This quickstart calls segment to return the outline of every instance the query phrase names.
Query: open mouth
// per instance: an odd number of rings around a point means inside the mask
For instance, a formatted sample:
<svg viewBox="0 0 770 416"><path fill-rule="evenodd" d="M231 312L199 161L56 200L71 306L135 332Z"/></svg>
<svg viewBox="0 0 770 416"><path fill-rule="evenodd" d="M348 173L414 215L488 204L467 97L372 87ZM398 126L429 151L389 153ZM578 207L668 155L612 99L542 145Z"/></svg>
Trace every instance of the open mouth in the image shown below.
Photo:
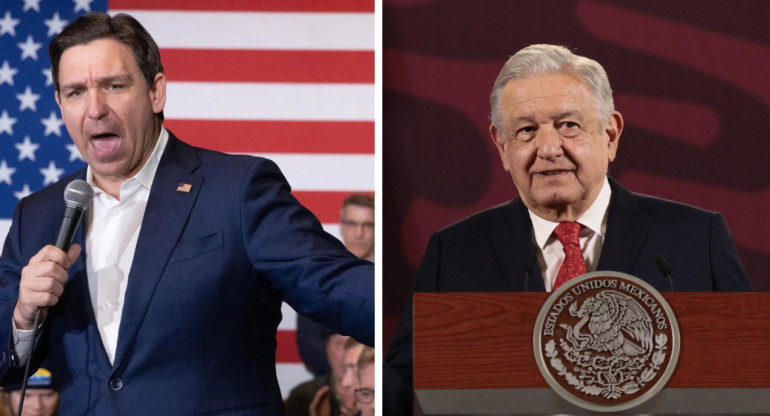
<svg viewBox="0 0 770 416"><path fill-rule="evenodd" d="M113 154L118 148L120 144L120 139L117 135L110 133L103 133L91 136L91 143L92 147L97 154L102 156Z"/></svg>

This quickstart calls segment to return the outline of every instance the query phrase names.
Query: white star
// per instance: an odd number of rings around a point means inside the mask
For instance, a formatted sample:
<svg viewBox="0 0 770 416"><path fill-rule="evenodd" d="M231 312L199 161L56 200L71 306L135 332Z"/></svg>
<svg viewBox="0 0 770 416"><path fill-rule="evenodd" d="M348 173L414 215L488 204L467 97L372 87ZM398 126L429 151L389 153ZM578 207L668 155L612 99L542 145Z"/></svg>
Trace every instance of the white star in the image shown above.
<svg viewBox="0 0 770 416"><path fill-rule="evenodd" d="M23 94L16 94L16 98L20 101L19 111L21 112L25 109L30 109L33 111L37 111L36 105L36 101L42 97L38 94L34 94L32 91L30 86L27 86Z"/></svg>
<svg viewBox="0 0 770 416"><path fill-rule="evenodd" d="M21 58L19 59L23 60L28 57L32 58L37 61L38 59L37 51L42 47L42 44L34 42L32 35L28 35L27 40L23 43L17 43L18 47L22 50Z"/></svg>
<svg viewBox="0 0 770 416"><path fill-rule="evenodd" d="M11 36L16 37L15 26L20 23L20 19L13 19L9 11L7 10L4 16L0 21L0 36L1 36L7 33L11 34Z"/></svg>
<svg viewBox="0 0 770 416"><path fill-rule="evenodd" d="M64 169L60 169L56 167L55 163L52 159L47 168L39 169L40 173L44 176L43 186L53 183L57 182L60 178L60 177L65 171Z"/></svg>
<svg viewBox="0 0 770 416"><path fill-rule="evenodd" d="M20 191L14 192L14 196L18 199L20 200L25 197L30 195L32 193L30 189L28 184L24 184L23 189Z"/></svg>
<svg viewBox="0 0 770 416"><path fill-rule="evenodd" d="M76 13L81 9L87 12L91 12L90 3L94 0L73 0L74 4L75 2L75 7L74 12Z"/></svg>
<svg viewBox="0 0 770 416"><path fill-rule="evenodd" d="M4 182L8 184L8 185L12 185L11 175L16 171L16 169L8 166L4 158L0 163L0 182Z"/></svg>
<svg viewBox="0 0 770 416"><path fill-rule="evenodd" d="M72 143L65 145L65 147L69 150L70 154L69 159L70 162L74 161L78 159L82 161L84 161L79 151L76 146Z"/></svg>
<svg viewBox="0 0 770 416"><path fill-rule="evenodd" d="M25 12L28 10L33 9L38 12L40 12L40 8L39 3L43 0L24 0L23 12L24 11Z"/></svg>
<svg viewBox="0 0 770 416"><path fill-rule="evenodd" d="M30 141L30 137L27 135L22 143L16 143L15 146L19 152L19 156L18 160L21 161L27 158L34 162L35 160L35 151L39 148L40 144L33 143Z"/></svg>
<svg viewBox="0 0 770 416"><path fill-rule="evenodd" d="M17 118L10 118L6 110L3 110L2 114L0 114L0 134L6 131L9 135L13 136L13 131L12 126L17 122Z"/></svg>
<svg viewBox="0 0 770 416"><path fill-rule="evenodd" d="M10 85L14 85L13 81L13 77L19 70L10 67L8 62L9 61L5 60L2 67L0 67L0 85L6 82Z"/></svg>
<svg viewBox="0 0 770 416"><path fill-rule="evenodd" d="M46 81L45 86L49 86L53 85L52 76L52 70L49 68L45 69L43 69L42 72L46 79Z"/></svg>
<svg viewBox="0 0 770 416"><path fill-rule="evenodd" d="M45 129L44 136L47 136L52 133L58 135L56 136L61 136L61 128L63 124L62 120L57 117L55 111L51 111L50 116L46 119L41 119L41 124L45 125Z"/></svg>
<svg viewBox="0 0 770 416"><path fill-rule="evenodd" d="M69 21L60 19L59 13L56 11L51 19L44 19L44 24L48 27L48 31L47 36L51 37L61 32Z"/></svg>

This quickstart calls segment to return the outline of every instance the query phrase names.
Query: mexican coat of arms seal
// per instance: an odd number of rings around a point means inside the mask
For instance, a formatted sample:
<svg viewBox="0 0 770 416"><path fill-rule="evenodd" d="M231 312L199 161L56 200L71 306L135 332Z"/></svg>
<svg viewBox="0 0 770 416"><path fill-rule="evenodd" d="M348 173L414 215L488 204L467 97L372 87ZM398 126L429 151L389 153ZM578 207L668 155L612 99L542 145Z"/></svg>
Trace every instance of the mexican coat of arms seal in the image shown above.
<svg viewBox="0 0 770 416"><path fill-rule="evenodd" d="M569 402L588 410L607 412L621 411L643 404L661 390L672 374L678 358L680 342L678 326L670 306L658 292L644 281L626 274L614 272L594 272L582 275L568 282L551 294L538 315L533 336L535 357L541 373L554 391Z"/></svg>

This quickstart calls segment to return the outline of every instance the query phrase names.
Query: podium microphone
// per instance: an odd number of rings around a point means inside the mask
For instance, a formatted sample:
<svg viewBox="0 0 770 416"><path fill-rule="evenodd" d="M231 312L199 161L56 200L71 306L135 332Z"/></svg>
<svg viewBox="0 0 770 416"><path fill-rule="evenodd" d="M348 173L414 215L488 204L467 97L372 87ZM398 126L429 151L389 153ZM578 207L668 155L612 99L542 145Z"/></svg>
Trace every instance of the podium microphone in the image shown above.
<svg viewBox="0 0 770 416"><path fill-rule="evenodd" d="M524 277L523 281L524 285L524 292L528 292L528 282L531 272L533 266L534 266L537 256L536 252L533 252L530 258L530 260L527 266L524 270Z"/></svg>
<svg viewBox="0 0 770 416"><path fill-rule="evenodd" d="M56 241L55 246L66 252L68 251L74 237L75 232L83 216L84 211L90 206L94 197L93 189L85 180L74 180L66 186L64 193L65 208L62 221ZM28 355L19 398L18 415L22 414L23 405L31 366L32 356L31 349ZM31 347L34 348L34 341L37 337L39 332L39 324L41 312L43 308L42 306L37 308L33 329L33 343Z"/></svg>
<svg viewBox="0 0 770 416"><path fill-rule="evenodd" d="M670 287L671 291L674 291L673 281L671 275L671 270L664 256L659 254L654 258L657 264L661 271L668 280Z"/></svg>

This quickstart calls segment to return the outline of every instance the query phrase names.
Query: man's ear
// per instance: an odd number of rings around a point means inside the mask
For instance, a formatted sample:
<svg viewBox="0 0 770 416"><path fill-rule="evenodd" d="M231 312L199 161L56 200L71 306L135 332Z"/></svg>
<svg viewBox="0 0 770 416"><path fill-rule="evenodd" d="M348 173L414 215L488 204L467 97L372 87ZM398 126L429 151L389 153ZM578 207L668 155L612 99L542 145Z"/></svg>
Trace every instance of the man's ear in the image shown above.
<svg viewBox="0 0 770 416"><path fill-rule="evenodd" d="M614 111L607 122L605 128L605 132L608 138L608 154L609 162L612 162L616 157L620 137L624 126L624 122L622 116L619 111Z"/></svg>
<svg viewBox="0 0 770 416"><path fill-rule="evenodd" d="M502 136L502 132L499 131L494 124L490 124L489 129L491 137L495 146L498 150L502 160L503 166L505 171L509 171L509 167L508 162L505 151L505 140Z"/></svg>
<svg viewBox="0 0 770 416"><path fill-rule="evenodd" d="M163 110L165 106L166 96L166 79L164 73L157 73L153 83L150 87L150 99L152 103L153 111L155 114L159 113Z"/></svg>

